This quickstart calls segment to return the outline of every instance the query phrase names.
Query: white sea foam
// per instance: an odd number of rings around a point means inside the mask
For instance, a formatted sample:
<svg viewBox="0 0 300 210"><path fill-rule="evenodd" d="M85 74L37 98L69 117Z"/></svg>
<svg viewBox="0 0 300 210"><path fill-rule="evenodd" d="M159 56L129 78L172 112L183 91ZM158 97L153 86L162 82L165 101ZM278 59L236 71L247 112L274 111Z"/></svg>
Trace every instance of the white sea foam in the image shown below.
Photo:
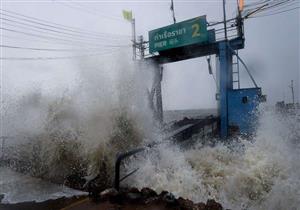
<svg viewBox="0 0 300 210"><path fill-rule="evenodd" d="M236 139L232 139L230 143L219 143L214 146L205 146L199 143L191 150L180 149L175 146L167 146L163 145L143 158L138 158L131 168L139 167L140 169L134 176L127 180L127 184L134 185L138 187L150 186L159 191L164 190L168 190L172 192L177 196L185 197L197 202L204 202L209 198L213 198L223 204L226 208L235 209L268 209L272 210L277 209L299 209L300 203L300 165L299 161L300 143L299 117L297 120L297 115L280 115L276 114L272 111L261 111L260 121L257 133L252 139L248 140L242 138Z"/></svg>

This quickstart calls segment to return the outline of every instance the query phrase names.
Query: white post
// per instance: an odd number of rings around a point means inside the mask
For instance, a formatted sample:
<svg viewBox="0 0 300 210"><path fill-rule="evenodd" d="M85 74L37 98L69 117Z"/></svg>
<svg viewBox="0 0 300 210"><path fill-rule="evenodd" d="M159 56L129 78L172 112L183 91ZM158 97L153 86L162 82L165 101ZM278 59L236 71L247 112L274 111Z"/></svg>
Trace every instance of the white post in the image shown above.
<svg viewBox="0 0 300 210"><path fill-rule="evenodd" d="M132 27L132 40L133 46L132 44L133 48L133 60L136 60L136 38L135 25L135 21L134 17L131 21Z"/></svg>

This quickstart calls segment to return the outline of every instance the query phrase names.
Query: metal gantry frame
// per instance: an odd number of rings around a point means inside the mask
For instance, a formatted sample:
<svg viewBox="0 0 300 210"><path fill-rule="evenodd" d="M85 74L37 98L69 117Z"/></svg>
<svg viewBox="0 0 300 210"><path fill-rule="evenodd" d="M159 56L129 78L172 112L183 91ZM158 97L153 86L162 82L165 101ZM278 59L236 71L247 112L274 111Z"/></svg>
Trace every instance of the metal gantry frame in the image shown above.
<svg viewBox="0 0 300 210"><path fill-rule="evenodd" d="M186 47L185 49L175 49L171 51L167 52L162 52L158 55L144 59L147 60L151 60L156 66L155 76L156 94L155 93L156 106L155 110L157 110L156 116L158 117L159 121L163 122L163 114L162 101L161 90L162 70L161 65L172 62L174 62L191 58L204 56L216 54L218 58L220 78L218 86L220 90L219 106L220 114L220 133L221 137L228 137L228 131L228 91L233 89L233 78L232 62L233 54L232 49L236 50L244 48L244 40L241 36L231 40L225 40L217 42L212 43L207 45ZM184 52L189 52L188 54Z"/></svg>
<svg viewBox="0 0 300 210"><path fill-rule="evenodd" d="M250 77L255 87L259 91L253 90L255 93L261 91L258 87L245 63L243 61L238 54L238 50L243 49L245 40L244 37L244 27L243 20L239 14L236 18L231 19L212 24L208 24L208 27L214 27L208 30L215 36L206 44L197 44L161 51L158 53L149 55L149 54L144 53L148 43L142 40L140 43L140 56L145 62L149 62L155 66L155 72L154 83L152 93L152 104L155 116L159 122L163 122L163 109L161 89L161 85L163 70L162 65L168 63L180 61L193 58L213 55L217 56L216 62L217 62L219 77L217 84L219 91L218 95L219 107L218 105L220 121L220 136L225 139L229 134L230 121L229 109L235 108L228 105L229 98L229 94L238 94L233 92L233 90L241 90L240 79L240 63L244 66ZM242 122L236 122L236 124L246 123L241 121ZM235 62L233 62L233 57L237 58ZM236 108L242 104L235 104ZM235 88L234 83L237 83L237 88ZM235 70L233 70L233 66L237 66ZM235 77L232 75L238 75ZM253 110L255 107L253 104Z"/></svg>

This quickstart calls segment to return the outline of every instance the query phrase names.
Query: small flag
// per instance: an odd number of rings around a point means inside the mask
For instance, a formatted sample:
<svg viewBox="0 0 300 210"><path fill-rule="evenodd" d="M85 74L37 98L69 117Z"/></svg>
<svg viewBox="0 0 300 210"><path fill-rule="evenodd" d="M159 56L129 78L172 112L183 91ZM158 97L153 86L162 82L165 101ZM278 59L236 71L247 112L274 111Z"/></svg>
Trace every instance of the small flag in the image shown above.
<svg viewBox="0 0 300 210"><path fill-rule="evenodd" d="M124 19L129 20L127 21L132 21L132 11L123 10L123 15Z"/></svg>
<svg viewBox="0 0 300 210"><path fill-rule="evenodd" d="M240 12L243 11L244 7L244 0L239 0L239 10Z"/></svg>

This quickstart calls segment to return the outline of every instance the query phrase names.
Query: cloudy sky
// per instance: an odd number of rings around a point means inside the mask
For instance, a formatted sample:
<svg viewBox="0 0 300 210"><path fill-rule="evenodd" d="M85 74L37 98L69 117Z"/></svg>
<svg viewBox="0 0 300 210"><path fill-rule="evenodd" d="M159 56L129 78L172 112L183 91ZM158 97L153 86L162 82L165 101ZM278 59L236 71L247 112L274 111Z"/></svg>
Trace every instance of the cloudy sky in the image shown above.
<svg viewBox="0 0 300 210"><path fill-rule="evenodd" d="M122 19L122 9L132 10L136 21L136 29L137 35L143 35L148 41L148 31L160 27L171 24L172 20L170 9L170 1L140 1L100 1L72 1L52 0L18 1L12 0L8 1L2 0L0 9L64 25L81 28L83 32L94 31L101 33L105 38L97 40L97 44L116 45L126 47L131 34L131 24ZM300 45L300 33L299 8L280 14L249 19L245 20L245 49L238 52L250 69L258 85L262 87L263 93L267 95L268 103L273 104L277 101L283 100L291 102L290 82L294 79L295 99L299 101L300 87L299 83L300 75L299 51ZM207 64L204 57L166 65L163 79L163 101L165 109L186 109L211 108L216 107L215 95L216 85L212 76L208 74ZM65 74L72 74L72 69L65 70L66 66L72 63L72 59L64 61L41 61L37 60L23 61L3 61L1 66L2 78L8 80L21 90L32 85L33 78L43 83L45 73L47 78L60 84L68 83ZM175 14L178 22L201 15L207 15L208 22L222 20L222 2L215 0L204 0L184 1L175 0ZM31 36L2 29L1 36L1 43L7 45L21 46L29 48L68 48L57 43L42 41ZM48 57L71 56L66 52L35 52L29 49L27 53L13 49L1 48L2 57ZM29 33L34 33L26 29L27 26L16 22L21 20L15 19L12 13L6 13L2 11L2 28ZM229 19L235 15L236 7L236 0L227 0L227 15ZM241 87L253 87L249 79L242 68L241 73ZM113 53L112 47L107 47L101 53ZM299 6L299 0L296 0L291 8ZM246 4L254 1L245 0ZM64 66L64 73L59 70ZM83 42L91 42L91 40L84 40ZM35 71L29 74L29 69ZM65 33L61 38L65 38ZM43 72L39 69L43 67Z"/></svg>

